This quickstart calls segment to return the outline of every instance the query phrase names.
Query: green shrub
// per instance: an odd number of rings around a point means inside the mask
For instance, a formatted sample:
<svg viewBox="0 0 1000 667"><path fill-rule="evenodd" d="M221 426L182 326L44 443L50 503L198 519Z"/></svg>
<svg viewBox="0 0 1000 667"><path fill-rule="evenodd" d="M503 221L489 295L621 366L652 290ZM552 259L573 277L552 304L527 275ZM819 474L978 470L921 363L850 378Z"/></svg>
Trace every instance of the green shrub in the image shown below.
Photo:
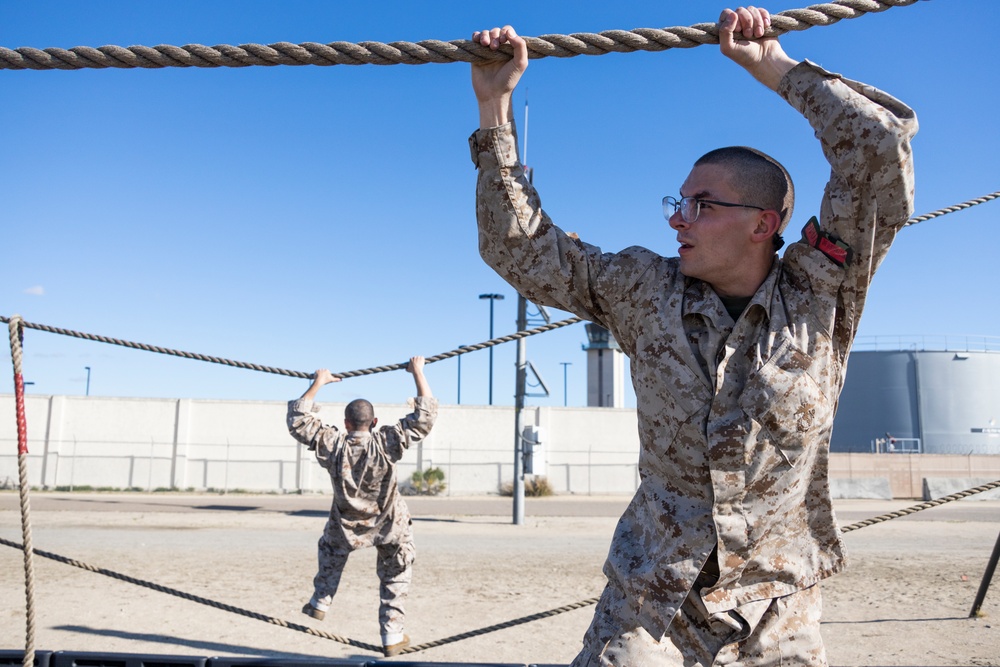
<svg viewBox="0 0 1000 667"><path fill-rule="evenodd" d="M524 479L524 493L526 497L536 497L551 496L554 492L550 484L545 476L538 476L530 477L526 476ZM501 486L499 490L500 495L509 497L513 497L513 482L504 482Z"/></svg>
<svg viewBox="0 0 1000 667"><path fill-rule="evenodd" d="M411 476L410 481L413 492L419 495L438 495L446 489L446 485L444 481L445 475L441 469L436 467L431 467L422 471L415 471Z"/></svg>

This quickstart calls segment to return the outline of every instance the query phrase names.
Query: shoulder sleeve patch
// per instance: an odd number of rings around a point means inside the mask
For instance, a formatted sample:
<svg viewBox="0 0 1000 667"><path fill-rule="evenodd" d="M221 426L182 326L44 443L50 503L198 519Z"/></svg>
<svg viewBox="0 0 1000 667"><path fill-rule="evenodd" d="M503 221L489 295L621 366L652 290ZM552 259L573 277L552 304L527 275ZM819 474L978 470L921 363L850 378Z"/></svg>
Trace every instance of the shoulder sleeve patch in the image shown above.
<svg viewBox="0 0 1000 667"><path fill-rule="evenodd" d="M819 250L837 265L843 267L851 263L853 251L846 243L821 229L817 219L814 215L803 228L802 235L803 241Z"/></svg>

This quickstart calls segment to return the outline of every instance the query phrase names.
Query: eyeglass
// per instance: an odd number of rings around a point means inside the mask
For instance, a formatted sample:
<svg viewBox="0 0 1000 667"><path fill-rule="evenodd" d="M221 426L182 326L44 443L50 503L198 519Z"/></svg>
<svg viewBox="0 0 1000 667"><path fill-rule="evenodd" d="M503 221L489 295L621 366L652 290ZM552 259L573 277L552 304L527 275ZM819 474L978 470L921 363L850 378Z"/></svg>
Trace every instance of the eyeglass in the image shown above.
<svg viewBox="0 0 1000 667"><path fill-rule="evenodd" d="M726 207L735 207L750 208L758 210L768 210L757 206L734 203L729 203L692 197L683 197L679 200L672 196L667 195L663 198L662 203L664 216L667 220L680 209L682 219L688 223L694 223L698 219L700 212L702 203Z"/></svg>

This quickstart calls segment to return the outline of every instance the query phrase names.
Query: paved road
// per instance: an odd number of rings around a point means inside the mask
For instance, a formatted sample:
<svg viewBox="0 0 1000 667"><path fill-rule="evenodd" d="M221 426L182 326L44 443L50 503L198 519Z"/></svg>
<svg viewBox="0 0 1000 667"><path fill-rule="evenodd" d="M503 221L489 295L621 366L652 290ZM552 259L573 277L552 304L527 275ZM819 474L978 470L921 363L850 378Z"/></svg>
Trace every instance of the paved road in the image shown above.
<svg viewBox="0 0 1000 667"><path fill-rule="evenodd" d="M29 500L32 511L46 512L59 511L165 512L174 513L216 511L278 513L295 516L326 515L331 497L317 494L259 495L176 494L170 493L88 493L32 492ZM543 498L526 498L524 511L526 516L619 517L630 500L624 496L554 496ZM508 516L513 520L512 498L493 496L451 497L413 496L406 499L414 516ZM949 503L904 517L898 520L943 521L975 521L1000 523L1000 501L982 501L964 500ZM921 501L909 499L891 500L842 500L835 503L837 513L842 525L918 505ZM0 511L17 511L21 503L17 491L2 491L0 495Z"/></svg>

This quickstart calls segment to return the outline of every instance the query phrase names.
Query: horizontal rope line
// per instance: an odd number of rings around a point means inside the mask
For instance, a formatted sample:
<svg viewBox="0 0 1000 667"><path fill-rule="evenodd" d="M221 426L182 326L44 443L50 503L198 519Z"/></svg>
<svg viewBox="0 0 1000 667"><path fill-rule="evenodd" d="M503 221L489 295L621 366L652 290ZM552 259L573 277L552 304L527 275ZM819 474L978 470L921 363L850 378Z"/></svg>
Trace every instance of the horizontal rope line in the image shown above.
<svg viewBox="0 0 1000 667"><path fill-rule="evenodd" d="M0 68L9 70L145 69L173 67L194 67L201 68L265 66L302 66L423 64L457 62L479 63L511 57L509 45L497 52L470 40L427 40L416 43L403 41L388 43L374 42L288 43L204 46L199 44L120 47L109 45L97 48L80 46L69 49L23 47L14 49L0 48ZM657 29L611 30L598 33L553 34L526 38L530 59L643 51L657 52L675 48L689 48L718 43L718 30L715 21L688 26ZM919 0L841 0L776 13L771 16L772 27L764 36L772 37L817 26L824 26L897 7L912 5Z"/></svg>

